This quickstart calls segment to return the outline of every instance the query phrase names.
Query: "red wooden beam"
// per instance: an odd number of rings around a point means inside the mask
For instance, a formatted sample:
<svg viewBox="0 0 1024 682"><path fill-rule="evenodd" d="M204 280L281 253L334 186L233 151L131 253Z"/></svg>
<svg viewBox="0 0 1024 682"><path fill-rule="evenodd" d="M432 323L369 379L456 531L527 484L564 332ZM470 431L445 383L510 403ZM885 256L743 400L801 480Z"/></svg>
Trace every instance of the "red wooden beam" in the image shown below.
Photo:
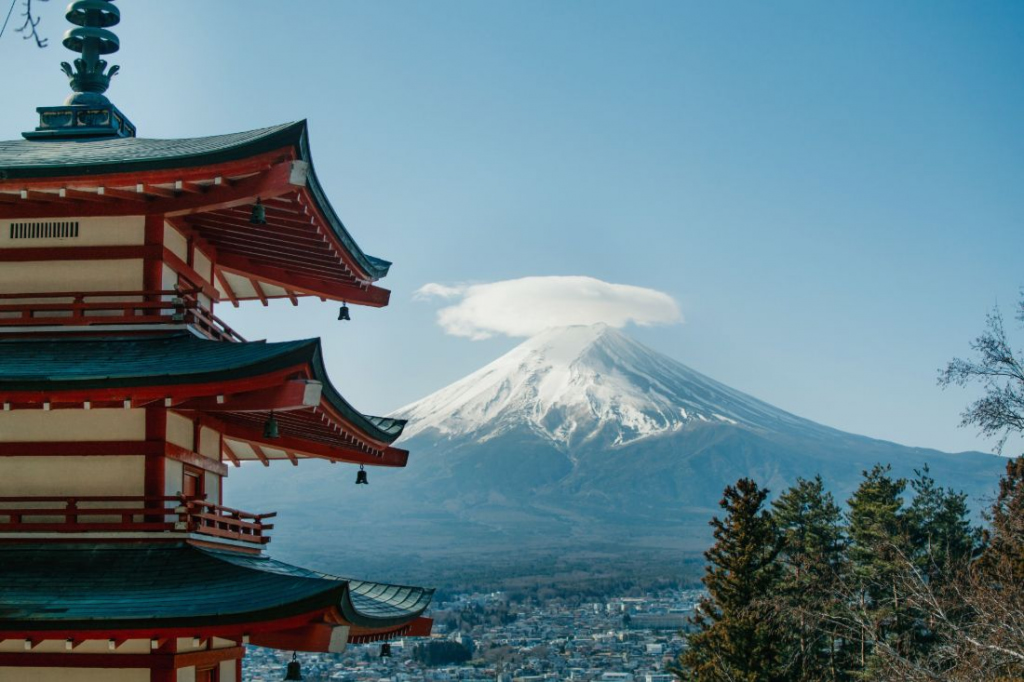
<svg viewBox="0 0 1024 682"><path fill-rule="evenodd" d="M266 439L259 427L218 420L218 427L226 437L248 443L267 446L307 456L365 465L395 467L405 467L408 459L408 451L389 447L378 457L340 441L335 444L328 444L282 433L278 439Z"/></svg>
<svg viewBox="0 0 1024 682"><path fill-rule="evenodd" d="M262 620L221 625L161 627L158 623L142 628L117 629L100 627L70 630L57 627L49 630L0 630L0 640L8 639L21 640L28 638L34 641L53 640L63 641L70 637L76 640L100 640L105 641L112 637L120 637L126 639L172 639L180 637L191 638L197 636L204 640L216 637L240 642L242 635L290 629L317 622L323 622L328 612L338 610L334 607L326 607L273 620ZM336 590L339 599L345 587L342 582ZM128 654L116 654L119 658Z"/></svg>
<svg viewBox="0 0 1024 682"><path fill-rule="evenodd" d="M223 438L221 439L222 443L222 456L226 456L236 468L240 468L240 462L238 458L229 446L224 443Z"/></svg>
<svg viewBox="0 0 1024 682"><path fill-rule="evenodd" d="M262 288L260 284L257 280L253 278L249 278L250 284L260 301L264 307L268 306L268 301L267 297Z"/></svg>
<svg viewBox="0 0 1024 682"><path fill-rule="evenodd" d="M136 188L136 193L144 195L149 195L166 198L177 198L177 193L173 190L172 190L145 183L137 183Z"/></svg>
<svg viewBox="0 0 1024 682"><path fill-rule="evenodd" d="M130 202L145 202L149 201L149 197L134 191L125 190L112 187L99 186L97 190L98 196L108 197Z"/></svg>
<svg viewBox="0 0 1024 682"><path fill-rule="evenodd" d="M313 224L305 224L300 227L286 224L278 224L276 218L268 218L268 225L253 225L247 216L238 215L234 212L214 212L188 216L184 218L188 225L192 226L199 230L215 230L235 234L250 235L258 235L265 238L286 241L294 239L306 241L312 243L327 244L327 240Z"/></svg>
<svg viewBox="0 0 1024 682"><path fill-rule="evenodd" d="M227 394L220 396L206 396L182 401L174 406L178 409L198 410L206 412L261 412L299 410L317 406L321 403L322 385L316 381L301 379L293 379L278 385L250 392Z"/></svg>
<svg viewBox="0 0 1024 682"><path fill-rule="evenodd" d="M268 225L291 234L298 233L303 233L309 236L320 236L324 242L329 241L313 217L280 210L268 205L267 215ZM221 211L202 215L202 219L235 224L239 222L248 222L248 216L243 208L232 208Z"/></svg>
<svg viewBox="0 0 1024 682"><path fill-rule="evenodd" d="M375 307L382 307L388 304L390 294L389 290L370 285L363 288L358 286L325 281L311 276L292 273L277 267L256 263L245 257L232 254L222 253L217 264L224 270L245 277L257 277L262 281L287 289L339 301L343 301Z"/></svg>
<svg viewBox="0 0 1024 682"><path fill-rule="evenodd" d="M296 189L293 164L302 162L284 161L271 166L264 171L231 184L221 184L202 194L183 194L179 196L172 191L154 187L156 182L139 181L147 174L131 175L129 183L137 187L141 184L145 191L165 195L142 204L141 209L148 214L160 214L173 217L218 210L230 207L251 204L260 196L268 197L287 193ZM105 204L79 204L57 203L41 206L3 205L0 209L0 219L36 218L43 213L48 217L131 215L140 213L140 204L127 198L130 193L118 196L122 201ZM106 189L104 195L115 196ZM67 180L63 179L59 185L67 184ZM168 182L175 182L173 176Z"/></svg>
<svg viewBox="0 0 1024 682"><path fill-rule="evenodd" d="M236 393L245 393L278 386L293 378L310 376L308 364L299 364L252 377L213 383L200 383L142 386L130 388L99 388L57 391L19 391L0 394L0 402L7 402L16 407L27 406L39 406L49 400L53 405L66 403L79 404L89 400L95 406L101 403L112 402L119 403L126 399L141 400L153 397L170 398L172 405L188 399L205 396L230 395Z"/></svg>
<svg viewBox="0 0 1024 682"><path fill-rule="evenodd" d="M265 467L269 467L269 460L265 453L262 449L259 444L251 442L249 444L252 449L259 460Z"/></svg>
<svg viewBox="0 0 1024 682"><path fill-rule="evenodd" d="M385 443L373 441L364 433L343 420L328 419L311 411L286 411L277 413L277 419L283 432L289 435L330 445L342 444L348 447L353 447L370 454L379 455L386 447ZM263 428L265 421L266 413L229 412L224 414L223 420L239 424Z"/></svg>
<svg viewBox="0 0 1024 682"><path fill-rule="evenodd" d="M298 628L253 635L250 639L250 643L257 646L267 647L284 651L295 651L327 653L340 653L344 648L347 641L347 629L343 627L330 625L325 623L317 623Z"/></svg>
<svg viewBox="0 0 1024 682"><path fill-rule="evenodd" d="M183 448L172 443L167 442L165 444L165 455L170 459L176 460L197 468L222 476L226 476L228 472L227 466L220 462L209 458L196 452Z"/></svg>
<svg viewBox="0 0 1024 682"><path fill-rule="evenodd" d="M368 628L352 626L349 633L349 642L353 644L360 644L386 640L398 637L427 637L431 634L433 619L421 616L403 625L397 627L381 628Z"/></svg>
<svg viewBox="0 0 1024 682"><path fill-rule="evenodd" d="M196 287L200 288L203 293L215 301L220 301L220 294L216 289L211 282L201 275L168 248L163 247L163 259L170 269L183 276L191 282Z"/></svg>
<svg viewBox="0 0 1024 682"><path fill-rule="evenodd" d="M229 300L235 308L239 308L239 300L223 273L219 268L215 267L214 270L215 277L216 277Z"/></svg>
<svg viewBox="0 0 1024 682"><path fill-rule="evenodd" d="M61 197L83 201L88 201L105 203L114 200L110 197L94 192L90 192L79 190L72 188L61 188L60 193Z"/></svg>
<svg viewBox="0 0 1024 682"><path fill-rule="evenodd" d="M38 202L52 202L59 201L61 197L58 193L52 193L26 189L21 189L20 196L22 200Z"/></svg>
<svg viewBox="0 0 1024 682"><path fill-rule="evenodd" d="M85 175L79 174L75 177L0 180L0 191L15 191L27 187L38 189L58 189L62 187L90 188L98 186L117 187L135 187L139 182L153 184L169 184L178 180L201 181L209 181L218 177L224 178L220 184L231 185L230 178L249 174L265 170L275 164L295 158L295 150L288 146L235 161L229 161L217 164L134 172L119 172L94 175Z"/></svg>
<svg viewBox="0 0 1024 682"><path fill-rule="evenodd" d="M207 187L191 181L177 180L174 185L175 190L180 192L195 193L203 193L207 191Z"/></svg>
<svg viewBox="0 0 1024 682"><path fill-rule="evenodd" d="M163 453L147 453L144 462L144 494L152 497L163 496L165 492L166 468ZM159 445L165 445L167 433L167 410L161 406L160 408L146 408L145 413L145 434L147 441ZM162 521L160 517L147 517L146 521L155 522Z"/></svg>
<svg viewBox="0 0 1024 682"><path fill-rule="evenodd" d="M275 237L269 237L261 233L248 233L228 228L219 228L207 227L205 222L193 224L197 227L198 232L222 249L240 251L246 246L257 247L262 250L271 253L279 252L283 255L291 255L298 254L315 255L325 258L337 259L326 242L300 237L293 237L279 234Z"/></svg>
<svg viewBox="0 0 1024 682"><path fill-rule="evenodd" d="M342 264L335 252L322 248L305 248L301 245L289 245L265 243L261 240L241 237L222 237L209 234L210 243L221 252L279 264L282 268L289 270L296 265L304 265L325 275L329 278L356 281L350 270Z"/></svg>
<svg viewBox="0 0 1024 682"><path fill-rule="evenodd" d="M272 166L264 172L241 180L229 187L223 185L204 194L185 196L154 202L153 207L156 211L165 208L164 212L169 216L181 216L218 210L230 207L254 203L257 197L281 195L295 190L296 165L304 162L290 161L283 161ZM302 185L306 177L302 174Z"/></svg>

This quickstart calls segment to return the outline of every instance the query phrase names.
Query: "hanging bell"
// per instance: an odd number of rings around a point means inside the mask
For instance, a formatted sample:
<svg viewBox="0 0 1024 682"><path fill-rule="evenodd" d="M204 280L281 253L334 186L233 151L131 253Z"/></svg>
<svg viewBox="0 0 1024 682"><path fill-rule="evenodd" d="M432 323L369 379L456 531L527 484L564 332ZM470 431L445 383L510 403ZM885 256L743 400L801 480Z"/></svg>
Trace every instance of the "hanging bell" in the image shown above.
<svg viewBox="0 0 1024 682"><path fill-rule="evenodd" d="M392 656L390 643L384 642L386 643L382 643L379 656L382 658L389 658Z"/></svg>
<svg viewBox="0 0 1024 682"><path fill-rule="evenodd" d="M280 437L279 428L278 423L272 411L271 411L270 415L264 425L263 437L269 439L276 439Z"/></svg>
<svg viewBox="0 0 1024 682"><path fill-rule="evenodd" d="M297 658L297 654L293 652L292 660L287 664L286 675L284 679L286 681L301 681L304 679L302 675L300 663Z"/></svg>
<svg viewBox="0 0 1024 682"><path fill-rule="evenodd" d="M344 302L340 309L338 319L340 321L351 321L348 304Z"/></svg>
<svg viewBox="0 0 1024 682"><path fill-rule="evenodd" d="M360 469L357 473L356 484L368 485L368 477L363 465L360 465Z"/></svg>
<svg viewBox="0 0 1024 682"><path fill-rule="evenodd" d="M257 198L257 202L252 206L252 210L249 223L257 225L266 225L266 211L265 207L262 203L260 198Z"/></svg>

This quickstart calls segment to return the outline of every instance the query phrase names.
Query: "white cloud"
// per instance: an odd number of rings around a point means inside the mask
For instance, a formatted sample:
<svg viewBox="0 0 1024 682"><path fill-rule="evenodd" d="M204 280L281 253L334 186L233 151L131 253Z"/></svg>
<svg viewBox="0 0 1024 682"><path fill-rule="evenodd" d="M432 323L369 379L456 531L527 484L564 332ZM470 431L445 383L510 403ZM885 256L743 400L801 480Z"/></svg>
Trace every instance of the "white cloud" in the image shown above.
<svg viewBox="0 0 1024 682"><path fill-rule="evenodd" d="M443 298L448 299L457 297L465 291L465 286L449 286L436 283L428 283L419 288L414 294L414 300L428 300L432 298Z"/></svg>
<svg viewBox="0 0 1024 682"><path fill-rule="evenodd" d="M438 324L449 334L479 340L499 334L514 337L529 337L551 327L603 323L619 329L630 323L644 326L682 322L682 316L677 303L668 294L649 288L610 283L586 276L548 276L521 278L490 283L449 286L430 282L417 290L414 297L419 300L440 299L455 302L440 309L437 314Z"/></svg>

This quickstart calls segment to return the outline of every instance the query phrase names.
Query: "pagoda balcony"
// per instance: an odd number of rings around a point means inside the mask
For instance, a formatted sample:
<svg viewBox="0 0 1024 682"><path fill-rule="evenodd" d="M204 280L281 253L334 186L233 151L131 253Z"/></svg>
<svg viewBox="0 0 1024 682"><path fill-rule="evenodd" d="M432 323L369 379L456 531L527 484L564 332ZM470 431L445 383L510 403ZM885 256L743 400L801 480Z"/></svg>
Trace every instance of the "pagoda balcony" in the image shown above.
<svg viewBox="0 0 1024 682"><path fill-rule="evenodd" d="M276 516L276 512L259 514L237 510L208 502L202 499L183 496L156 497L126 496L80 497L0 497L0 541L35 538L81 540L83 536L111 539L206 539L210 542L227 541L235 546L259 547L271 541L267 532L274 527L265 521Z"/></svg>
<svg viewBox="0 0 1024 682"><path fill-rule="evenodd" d="M0 293L0 333L17 330L22 331L45 327L71 327L75 328L132 325L144 325L150 328L160 325L186 326L213 340L240 342L246 340L214 314L199 289L176 289L170 290L30 293Z"/></svg>

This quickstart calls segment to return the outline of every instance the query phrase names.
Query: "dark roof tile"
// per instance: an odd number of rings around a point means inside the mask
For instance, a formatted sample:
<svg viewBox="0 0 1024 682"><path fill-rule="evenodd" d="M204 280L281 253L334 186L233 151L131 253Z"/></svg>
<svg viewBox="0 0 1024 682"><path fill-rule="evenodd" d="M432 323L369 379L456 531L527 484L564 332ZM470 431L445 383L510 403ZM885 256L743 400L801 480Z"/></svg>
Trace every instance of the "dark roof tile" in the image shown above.
<svg viewBox="0 0 1024 682"><path fill-rule="evenodd" d="M207 550L184 544L127 546L103 545L48 545L0 546L0 629L55 629L91 626L122 627L229 624L284 617L336 605L347 620L358 626L373 628L397 627L418 617L427 608L434 590L350 580L286 564L266 557Z"/></svg>

